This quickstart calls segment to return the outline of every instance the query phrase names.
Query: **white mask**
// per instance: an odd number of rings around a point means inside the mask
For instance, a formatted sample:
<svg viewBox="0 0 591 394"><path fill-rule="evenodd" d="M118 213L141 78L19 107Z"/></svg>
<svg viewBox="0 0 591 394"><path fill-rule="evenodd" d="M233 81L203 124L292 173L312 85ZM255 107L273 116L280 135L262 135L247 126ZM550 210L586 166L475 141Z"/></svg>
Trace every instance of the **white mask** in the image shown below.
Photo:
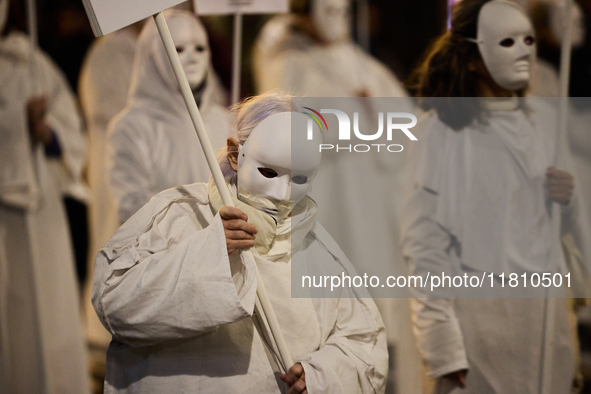
<svg viewBox="0 0 591 394"><path fill-rule="evenodd" d="M9 0L0 0L0 32L2 32L5 28L8 17L9 7Z"/></svg>
<svg viewBox="0 0 591 394"><path fill-rule="evenodd" d="M350 0L312 0L312 8L311 13L314 24L319 34L324 41L331 43L348 40L351 34L351 25L350 4Z"/></svg>
<svg viewBox="0 0 591 394"><path fill-rule="evenodd" d="M295 112L284 112L269 116L255 127L244 144L239 148L237 182L239 199L258 209L271 214L278 222L286 217L291 211L291 207L296 205L308 192L320 164L321 154L318 147L321 142L320 130L314 125L313 140L308 141L306 137L309 116Z"/></svg>
<svg viewBox="0 0 591 394"><path fill-rule="evenodd" d="M196 88L205 80L210 60L210 53L206 30L196 20L192 23L186 23L190 20L182 18L175 21L178 23L171 23L170 27L170 31L190 86L192 90Z"/></svg>
<svg viewBox="0 0 591 394"><path fill-rule="evenodd" d="M508 90L515 91L526 87L530 77L530 72L536 57L535 44L535 34L532 24L521 8L515 3L504 0L493 0L483 6L479 14L478 21L477 43L483 60L493 80L501 87Z"/></svg>
<svg viewBox="0 0 591 394"><path fill-rule="evenodd" d="M584 42L586 31L584 20L584 16L579 4L573 1L572 16L571 14L572 21L571 28L572 46L575 48L581 47ZM550 27L556 41L560 43L562 39L562 33L565 29L564 22L564 16L566 9L564 1L560 1L557 5L555 0L549 7Z"/></svg>

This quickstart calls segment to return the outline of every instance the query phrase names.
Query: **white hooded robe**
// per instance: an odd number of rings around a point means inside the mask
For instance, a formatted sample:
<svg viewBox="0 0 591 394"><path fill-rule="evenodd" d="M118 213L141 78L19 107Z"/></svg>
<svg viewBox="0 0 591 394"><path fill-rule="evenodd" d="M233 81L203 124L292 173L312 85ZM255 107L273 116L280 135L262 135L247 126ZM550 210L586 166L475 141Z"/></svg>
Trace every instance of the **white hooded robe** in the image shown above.
<svg viewBox="0 0 591 394"><path fill-rule="evenodd" d="M80 123L72 95L63 76L51 61L37 49L33 49L27 37L19 34L12 34L0 40L0 132L2 142L0 146L0 385L3 393L86 393L90 390L87 370L85 347L79 313L78 291L68 227L59 183L48 169L48 161L41 147L32 148L27 123L26 107L28 99L40 93L47 93L49 103L47 121L57 134L62 148L62 158L52 160L61 166L67 176L78 176L81 169L77 154L81 145ZM35 64L35 74L31 73L31 53Z"/></svg>
<svg viewBox="0 0 591 394"><path fill-rule="evenodd" d="M492 104L485 124L470 125L456 132L442 122L433 110L422 122L417 137L422 143L419 151L413 153L404 213L404 253L414 275L461 275L467 271L479 275L483 272L563 272L564 262L558 235L553 232L545 188L545 169L554 163L555 153L552 109L542 101L530 101L536 104L528 115L520 106L516 98ZM444 294L453 295L455 291L449 289L439 295L430 294L428 289L417 289L418 294L413 303L413 323L418 345L428 375L438 380L434 393L539 393L544 355L553 359L550 393L569 393L574 375L574 355L565 299L554 299L556 315L552 348L543 351L546 311L544 298L441 298ZM577 202L575 198L562 209L562 232L569 232L577 218ZM462 389L441 376L467 368L466 387Z"/></svg>
<svg viewBox="0 0 591 394"><path fill-rule="evenodd" d="M138 40L129 103L126 109L110 123L107 146L110 174L110 186L114 197L120 223L122 223L158 193L176 185L208 181L210 171L169 62L154 22L150 20L146 24ZM230 126L225 109L213 101L214 85L207 80L199 108L213 147L215 151L225 145L230 132ZM168 23L183 22L178 13L176 18L170 17Z"/></svg>
<svg viewBox="0 0 591 394"><path fill-rule="evenodd" d="M252 319L256 287L253 263L257 264L294 361L303 363L308 393L362 393L383 392L387 367L387 355L384 328L374 302L343 290L340 298L291 298L292 247L302 258L297 261L349 271L350 264L334 242L315 220L316 204L306 197L293 211L295 226L288 225L289 236L276 235L267 256L255 254L254 261L241 251L228 255L222 221L211 204L207 184L193 184L164 191L154 198L123 225L96 257L93 303L102 322L112 332L114 339L109 349L105 393L174 393L191 391L209 393L270 393L285 392L285 386L278 381L279 368Z"/></svg>

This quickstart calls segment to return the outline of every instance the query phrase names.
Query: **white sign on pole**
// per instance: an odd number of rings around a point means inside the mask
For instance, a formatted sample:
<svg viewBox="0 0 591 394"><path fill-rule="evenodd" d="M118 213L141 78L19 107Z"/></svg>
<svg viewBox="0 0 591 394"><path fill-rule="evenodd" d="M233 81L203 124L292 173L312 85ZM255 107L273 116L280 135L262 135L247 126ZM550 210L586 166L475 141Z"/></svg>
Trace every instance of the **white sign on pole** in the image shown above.
<svg viewBox="0 0 591 394"><path fill-rule="evenodd" d="M289 11L288 0L193 0L195 9L198 15L227 14L258 14L281 13L285 13Z"/></svg>
<svg viewBox="0 0 591 394"><path fill-rule="evenodd" d="M181 3L187 0L82 0L92 28L95 36L99 37L120 29Z"/></svg>

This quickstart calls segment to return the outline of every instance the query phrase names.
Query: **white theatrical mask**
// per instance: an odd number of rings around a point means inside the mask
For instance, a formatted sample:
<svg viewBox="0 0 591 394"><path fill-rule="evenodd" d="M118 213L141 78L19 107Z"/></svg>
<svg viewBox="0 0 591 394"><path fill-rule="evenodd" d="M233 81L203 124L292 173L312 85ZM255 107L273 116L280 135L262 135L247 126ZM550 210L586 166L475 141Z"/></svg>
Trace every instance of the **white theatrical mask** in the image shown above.
<svg viewBox="0 0 591 394"><path fill-rule="evenodd" d="M571 25L571 36L573 48L577 48L582 46L584 42L586 31L583 12L579 4L574 0L572 4ZM553 35L557 42L560 43L562 39L562 35L565 28L564 23L564 15L566 11L565 1L553 0L549 8L550 27Z"/></svg>
<svg viewBox="0 0 591 394"><path fill-rule="evenodd" d="M309 117L301 113L293 112L283 112L269 116L254 128L246 141L239 149L237 176L238 195L239 199L255 208L270 214L279 222L289 215L292 206L296 205L309 191L320 164L321 156L319 149L322 140L318 126L313 123L313 140L307 140L307 132Z"/></svg>
<svg viewBox="0 0 591 394"><path fill-rule="evenodd" d="M494 81L501 87L513 91L525 88L530 78L531 69L535 61L536 52L535 47L535 35L533 27L529 19L521 7L513 2L502 0L494 0L482 6L478 19L477 43L485 65Z"/></svg>
<svg viewBox="0 0 591 394"><path fill-rule="evenodd" d="M196 89L205 79L209 65L210 59L210 53L207 34L204 27L196 20L191 20L183 18L178 20L178 22L170 25L170 31L186 75L191 89Z"/></svg>
<svg viewBox="0 0 591 394"><path fill-rule="evenodd" d="M312 0L311 16L317 31L321 38L328 43L333 43L343 41L350 39L351 33L351 17L350 0Z"/></svg>
<svg viewBox="0 0 591 394"><path fill-rule="evenodd" d="M2 32L5 28L8 17L9 7L9 0L0 0L0 32Z"/></svg>

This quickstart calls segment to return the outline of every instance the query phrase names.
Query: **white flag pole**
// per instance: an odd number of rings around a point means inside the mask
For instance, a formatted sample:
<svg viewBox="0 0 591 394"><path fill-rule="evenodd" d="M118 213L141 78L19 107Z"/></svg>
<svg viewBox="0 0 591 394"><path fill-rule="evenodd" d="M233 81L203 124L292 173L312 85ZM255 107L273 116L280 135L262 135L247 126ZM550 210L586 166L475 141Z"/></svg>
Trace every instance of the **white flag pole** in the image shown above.
<svg viewBox="0 0 591 394"><path fill-rule="evenodd" d="M554 164L558 166L563 142L568 126L568 103L570 76L572 45L572 24L573 0L565 0L564 4L562 41L561 46L560 75L560 92L558 116L555 146L555 157ZM543 394L550 394L552 389L553 361L553 350L555 343L556 300L554 296L550 296L550 287L545 303L546 309L545 318L543 347L542 371L540 392ZM552 210L554 232L555 236L560 237L560 219L561 211L558 203L554 203ZM561 249L557 253L562 253Z"/></svg>
<svg viewBox="0 0 591 394"><path fill-rule="evenodd" d="M163 43L167 54L172 66L183 97L199 139L216 185L219 191L224 204L228 206L234 206L231 196L220 168L193 95L171 36L163 14L160 12L153 16ZM268 336L275 339L276 345L279 350L281 361L286 371L293 365L293 361L278 322L258 269L255 264L257 280L257 293L262 309L262 315L267 318L271 331ZM258 307L258 302L254 305Z"/></svg>
<svg viewBox="0 0 591 394"><path fill-rule="evenodd" d="M238 103L240 99L241 75L241 65L242 43L242 36L243 32L242 25L243 15L237 12L234 16L233 48L232 88L231 95L232 104Z"/></svg>

